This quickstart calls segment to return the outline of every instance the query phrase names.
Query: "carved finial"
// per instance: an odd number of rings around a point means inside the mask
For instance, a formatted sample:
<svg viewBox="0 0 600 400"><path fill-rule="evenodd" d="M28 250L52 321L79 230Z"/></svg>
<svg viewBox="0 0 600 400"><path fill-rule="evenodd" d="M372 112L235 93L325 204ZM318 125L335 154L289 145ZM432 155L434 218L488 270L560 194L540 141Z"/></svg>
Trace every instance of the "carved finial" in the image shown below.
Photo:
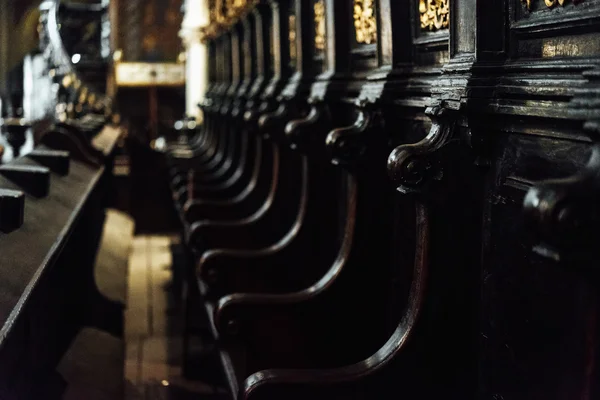
<svg viewBox="0 0 600 400"><path fill-rule="evenodd" d="M388 172L391 179L402 193L409 193L421 191L431 180L440 180L443 175L441 163L436 154L440 149L450 142L454 135L456 122L454 113L456 112L437 106L427 108L426 113L432 119L433 123L430 132L424 139L417 143L401 145L394 149L388 158Z"/></svg>

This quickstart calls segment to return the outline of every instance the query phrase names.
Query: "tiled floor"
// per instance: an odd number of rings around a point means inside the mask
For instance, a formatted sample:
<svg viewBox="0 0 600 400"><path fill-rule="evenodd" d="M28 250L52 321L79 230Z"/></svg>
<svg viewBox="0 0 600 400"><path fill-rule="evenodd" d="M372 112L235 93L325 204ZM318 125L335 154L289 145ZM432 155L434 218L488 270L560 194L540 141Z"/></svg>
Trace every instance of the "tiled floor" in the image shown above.
<svg viewBox="0 0 600 400"><path fill-rule="evenodd" d="M125 400L139 400L170 399L174 400L193 399L200 400L210 398L215 394L213 388L200 382L185 381L182 377L181 363L182 359L181 314L181 305L173 279L173 262L172 249L177 246L177 240L171 237L149 236L134 237L129 263L127 307L125 313Z"/></svg>

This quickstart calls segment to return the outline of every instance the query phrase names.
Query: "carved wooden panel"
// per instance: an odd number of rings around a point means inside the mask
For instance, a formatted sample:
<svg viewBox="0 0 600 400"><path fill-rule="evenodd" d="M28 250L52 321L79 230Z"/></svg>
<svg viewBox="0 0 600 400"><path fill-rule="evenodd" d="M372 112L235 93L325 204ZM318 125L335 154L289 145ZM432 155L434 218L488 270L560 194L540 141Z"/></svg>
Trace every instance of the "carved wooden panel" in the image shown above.
<svg viewBox="0 0 600 400"><path fill-rule="evenodd" d="M420 0L419 5L420 25L423 30L435 31L436 30L447 29L449 26L449 0Z"/></svg>
<svg viewBox="0 0 600 400"><path fill-rule="evenodd" d="M410 3L414 7L410 10L413 16L411 21L413 38L413 43L415 46L415 62L425 65L440 65L447 61L449 56L448 47L449 42L450 12L450 2L453 0L414 0Z"/></svg>
<svg viewBox="0 0 600 400"><path fill-rule="evenodd" d="M544 59L548 60L562 58L595 56L600 50L600 46L595 38L597 34L596 28L598 20L593 16L600 8L600 2L596 0L568 1L547 0L511 1L511 29L514 33L511 54L516 57Z"/></svg>
<svg viewBox="0 0 600 400"><path fill-rule="evenodd" d="M354 0L352 11L351 36L353 37L352 44L352 54L353 69L358 70L367 71L377 66L377 46L378 34L377 11L377 0Z"/></svg>

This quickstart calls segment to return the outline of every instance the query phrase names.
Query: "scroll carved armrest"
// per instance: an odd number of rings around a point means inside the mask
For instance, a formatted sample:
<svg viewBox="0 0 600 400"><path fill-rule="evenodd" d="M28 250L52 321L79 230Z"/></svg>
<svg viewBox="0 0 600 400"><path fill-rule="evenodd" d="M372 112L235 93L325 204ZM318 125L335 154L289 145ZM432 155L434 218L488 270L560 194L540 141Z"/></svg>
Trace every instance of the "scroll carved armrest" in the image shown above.
<svg viewBox="0 0 600 400"><path fill-rule="evenodd" d="M232 105L231 102L226 102L228 103L223 104L220 109L219 112L222 117L227 117L230 113L232 109Z"/></svg>
<svg viewBox="0 0 600 400"><path fill-rule="evenodd" d="M359 109L356 120L352 125L345 127L337 128L331 131L327 136L326 141L326 145L330 153L333 164L346 167L355 166L361 160L367 149L366 143L363 134L371 127L374 120L373 115L363 109Z"/></svg>
<svg viewBox="0 0 600 400"><path fill-rule="evenodd" d="M310 144L311 138L315 136L314 134L316 129L321 126L327 127L328 125L325 117L325 112L322 106L318 105L313 105L308 115L304 118L293 120L287 123L285 127L285 134L291 144L292 148L297 148L302 150L306 150Z"/></svg>
<svg viewBox="0 0 600 400"><path fill-rule="evenodd" d="M452 111L437 106L428 108L426 112L432 120L433 124L429 133L424 139L417 143L401 145L394 149L388 158L387 166L390 178L397 186L399 191L403 193L412 193L425 191L432 181L441 179L443 175L442 163L439 155L441 149L450 143L454 137L456 122Z"/></svg>
<svg viewBox="0 0 600 400"><path fill-rule="evenodd" d="M258 123L259 129L263 136L263 137L268 138L274 135L277 135L279 131L283 129L285 122L289 116L289 109L287 103L283 103L273 112L264 114L259 118Z"/></svg>
<svg viewBox="0 0 600 400"><path fill-rule="evenodd" d="M265 101L260 103L257 107L254 102L248 102L249 106L247 110L244 114L244 120L247 124L251 124L253 125L258 123L259 117L263 114L268 112L270 105L268 102Z"/></svg>
<svg viewBox="0 0 600 400"><path fill-rule="evenodd" d="M239 122L239 119L243 116L243 112L242 111L244 107L244 103L240 100L239 99L235 101L232 107L231 114L232 122Z"/></svg>
<svg viewBox="0 0 600 400"><path fill-rule="evenodd" d="M570 177L544 181L537 184L529 190L524 200L524 212L527 223L537 234L543 243L533 249L541 255L560 262L562 250L573 252L579 250L590 252L598 242L598 229L600 222L600 144L596 143L592 147L591 156L585 167L578 173Z"/></svg>

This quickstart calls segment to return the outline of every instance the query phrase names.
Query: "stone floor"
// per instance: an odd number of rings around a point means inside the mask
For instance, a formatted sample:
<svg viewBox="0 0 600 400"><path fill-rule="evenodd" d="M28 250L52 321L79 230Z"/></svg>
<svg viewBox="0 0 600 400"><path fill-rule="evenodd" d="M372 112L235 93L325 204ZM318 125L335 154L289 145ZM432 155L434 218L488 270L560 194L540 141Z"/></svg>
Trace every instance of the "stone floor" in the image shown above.
<svg viewBox="0 0 600 400"><path fill-rule="evenodd" d="M96 315L101 322L87 324L79 333L58 367L57 371L68 385L63 400L224 400L228 398L224 392L201 382L185 380L182 376L182 325L179 283L173 276L173 263L181 261L181 250L176 237L164 236L133 236L133 223L129 217L111 210L108 214L95 269L99 295L98 304L90 314Z"/></svg>
<svg viewBox="0 0 600 400"><path fill-rule="evenodd" d="M179 286L173 278L173 253L177 254L178 242L176 238L164 236L138 236L133 239L129 265L127 307L125 313L125 400L184 399L224 399L223 393L216 393L211 386L198 382L188 381L182 378L182 360L181 311L180 296L177 289Z"/></svg>

